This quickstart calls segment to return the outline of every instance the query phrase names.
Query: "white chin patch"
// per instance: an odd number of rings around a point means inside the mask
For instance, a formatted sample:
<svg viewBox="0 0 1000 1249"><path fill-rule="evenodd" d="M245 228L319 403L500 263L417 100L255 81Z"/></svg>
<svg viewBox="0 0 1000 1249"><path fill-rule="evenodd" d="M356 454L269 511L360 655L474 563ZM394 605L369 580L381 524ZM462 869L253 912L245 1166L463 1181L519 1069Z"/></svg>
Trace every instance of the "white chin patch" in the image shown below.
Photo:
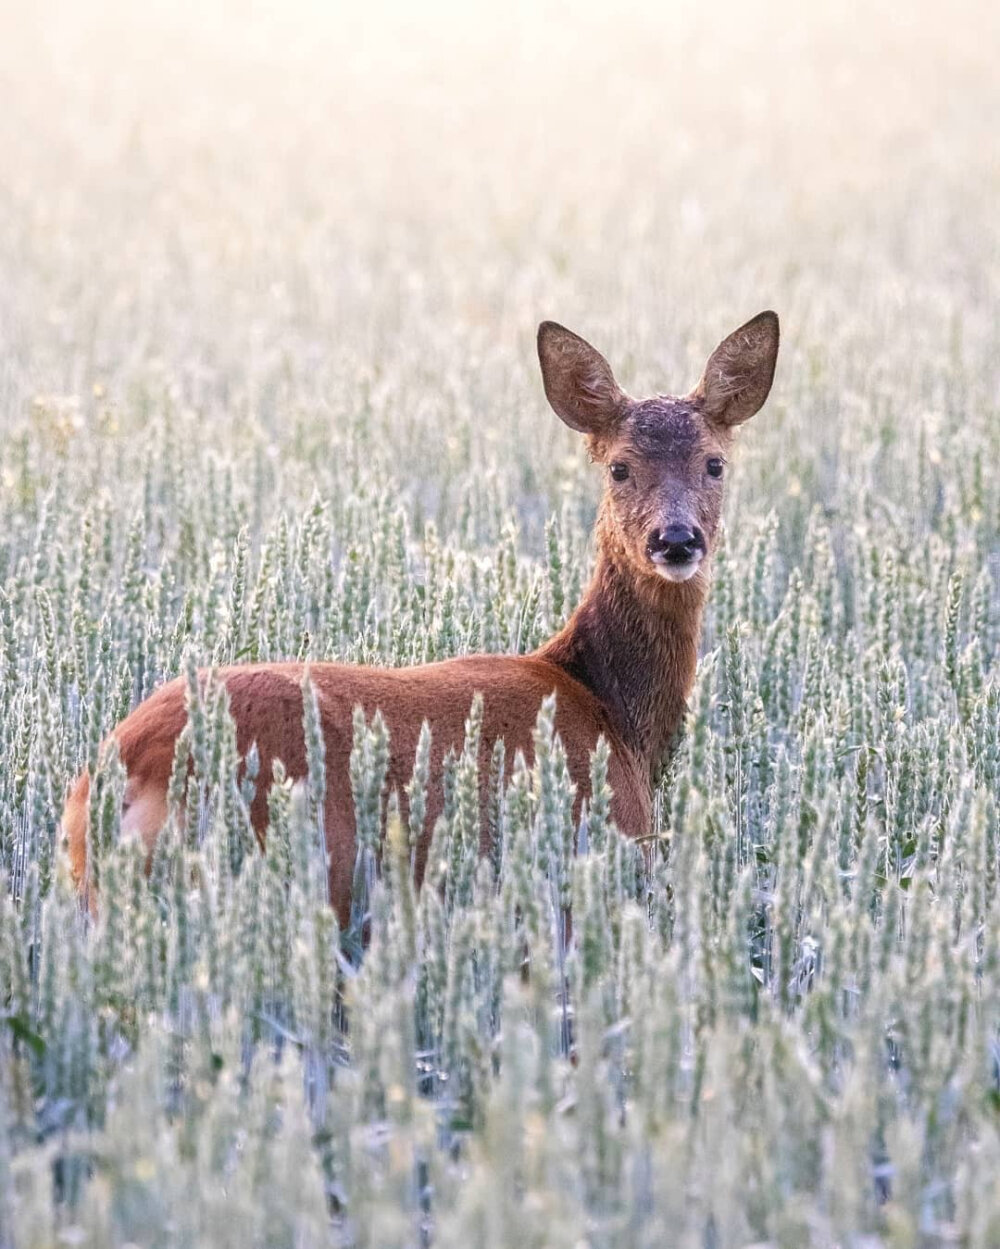
<svg viewBox="0 0 1000 1249"><path fill-rule="evenodd" d="M653 562L657 573L666 580L677 583L689 580L697 571L704 557L700 553L685 564L669 564L661 558L653 557Z"/></svg>

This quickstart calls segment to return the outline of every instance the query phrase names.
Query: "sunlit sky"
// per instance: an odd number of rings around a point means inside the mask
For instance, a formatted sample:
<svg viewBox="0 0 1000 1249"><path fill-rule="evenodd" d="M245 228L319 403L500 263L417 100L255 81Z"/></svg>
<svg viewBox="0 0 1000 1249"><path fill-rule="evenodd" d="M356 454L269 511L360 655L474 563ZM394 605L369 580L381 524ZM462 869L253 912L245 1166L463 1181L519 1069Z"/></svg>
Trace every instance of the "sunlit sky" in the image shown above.
<svg viewBox="0 0 1000 1249"><path fill-rule="evenodd" d="M281 4L61 4L46 1L7 12L0 48L3 106L0 116L0 334L6 349L2 395L75 384L88 368L108 373L158 352L238 370L274 309L325 344L331 336L371 354L407 308L425 327L488 326L490 334L525 334L551 303L598 326L655 283L651 322L668 309L729 304L752 313L751 298L794 300L794 273L828 264L832 299L852 299L852 283L868 264L884 267L886 290L900 273L974 302L995 285L1000 94L995 64L998 7L979 4L718 4L519 4L502 6Z"/></svg>

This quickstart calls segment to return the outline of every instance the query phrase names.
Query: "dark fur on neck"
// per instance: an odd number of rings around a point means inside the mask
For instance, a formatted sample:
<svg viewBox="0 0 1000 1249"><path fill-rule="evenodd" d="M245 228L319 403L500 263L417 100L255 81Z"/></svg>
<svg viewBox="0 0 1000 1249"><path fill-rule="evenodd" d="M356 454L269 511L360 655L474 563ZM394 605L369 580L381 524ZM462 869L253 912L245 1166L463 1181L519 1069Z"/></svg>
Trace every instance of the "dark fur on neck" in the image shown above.
<svg viewBox="0 0 1000 1249"><path fill-rule="evenodd" d="M659 768L678 728L695 675L701 620L708 584L704 566L688 582L672 583L645 569L635 568L603 515L598 522L598 557L594 575L581 603L565 627L539 650L539 656L556 664L588 688L603 703L625 746L649 764L651 774Z"/></svg>

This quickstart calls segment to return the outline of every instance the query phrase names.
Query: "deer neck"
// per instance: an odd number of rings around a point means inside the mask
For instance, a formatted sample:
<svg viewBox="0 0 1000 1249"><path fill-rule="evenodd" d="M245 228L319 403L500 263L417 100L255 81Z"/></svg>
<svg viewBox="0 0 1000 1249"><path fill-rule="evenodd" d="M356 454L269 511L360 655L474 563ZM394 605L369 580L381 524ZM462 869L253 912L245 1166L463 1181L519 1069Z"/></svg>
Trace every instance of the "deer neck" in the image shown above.
<svg viewBox="0 0 1000 1249"><path fill-rule="evenodd" d="M591 691L604 706L613 725L626 746L656 770L665 757L681 719L695 675L702 614L709 581L703 569L687 582L673 583L650 574L637 575L610 527L598 523L598 556L594 576L582 600L566 626L538 651L540 656L562 668Z"/></svg>

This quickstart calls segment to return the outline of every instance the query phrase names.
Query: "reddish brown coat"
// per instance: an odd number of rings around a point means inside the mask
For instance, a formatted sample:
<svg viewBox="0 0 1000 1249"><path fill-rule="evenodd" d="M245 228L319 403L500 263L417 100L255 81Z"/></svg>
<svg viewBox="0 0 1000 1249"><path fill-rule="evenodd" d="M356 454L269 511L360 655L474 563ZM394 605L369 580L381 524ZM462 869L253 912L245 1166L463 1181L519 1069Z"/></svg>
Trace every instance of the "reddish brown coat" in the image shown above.
<svg viewBox="0 0 1000 1249"><path fill-rule="evenodd" d="M537 657L476 656L407 669L362 668L314 662L309 670L317 695L326 746L327 794L325 812L330 868L330 896L342 923L347 920L355 852L354 816L348 772L352 741L352 711L359 704L369 717L380 708L389 728L391 745L388 786L397 790L406 813L404 786L410 779L420 729L425 718L433 727L431 776L439 778L442 758L449 748L462 748L465 723L475 692L485 691L482 737L481 776L487 776L493 742L503 737L510 759L517 749L532 757L532 731L541 701L554 690L557 695L557 724L574 778L587 778L590 753L602 732L613 746L610 778L615 794L615 814L623 830L638 834L649 825L649 775L621 744L601 704L585 688L548 661ZM216 673L227 687L241 755L256 741L262 763L250 816L262 839L266 828L266 796L273 757L281 758L290 777L301 778L306 773L301 686L303 664L238 665ZM148 846L166 817L166 795L176 738L186 723L185 683L177 678L156 691L114 730L131 789L123 827L146 836ZM65 808L64 823L74 875L80 881L85 876L88 778L82 775ZM417 851L417 880L422 880L430 831L442 807L440 780L429 788L426 834Z"/></svg>

